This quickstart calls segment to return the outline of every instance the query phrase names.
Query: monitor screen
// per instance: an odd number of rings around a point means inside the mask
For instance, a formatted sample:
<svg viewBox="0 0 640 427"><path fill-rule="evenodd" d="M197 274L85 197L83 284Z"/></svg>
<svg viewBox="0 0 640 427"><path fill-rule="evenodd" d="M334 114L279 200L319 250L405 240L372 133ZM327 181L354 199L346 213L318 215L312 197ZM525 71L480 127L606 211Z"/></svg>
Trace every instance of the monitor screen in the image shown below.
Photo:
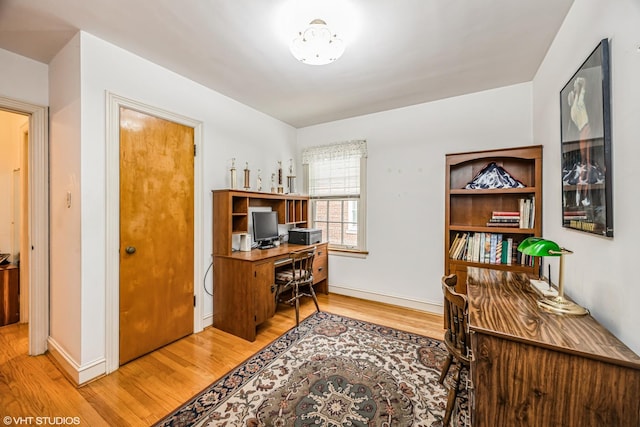
<svg viewBox="0 0 640 427"><path fill-rule="evenodd" d="M269 242L278 238L278 223L277 212L273 211L257 211L252 213L253 229L253 237L256 242Z"/></svg>

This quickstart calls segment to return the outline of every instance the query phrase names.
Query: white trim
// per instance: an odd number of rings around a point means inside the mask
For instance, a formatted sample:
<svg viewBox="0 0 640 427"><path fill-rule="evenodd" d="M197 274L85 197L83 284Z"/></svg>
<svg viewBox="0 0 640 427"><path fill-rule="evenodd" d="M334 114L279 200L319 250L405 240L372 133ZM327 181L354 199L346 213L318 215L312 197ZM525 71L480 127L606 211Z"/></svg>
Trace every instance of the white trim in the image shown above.
<svg viewBox="0 0 640 427"><path fill-rule="evenodd" d="M206 327L212 326L213 324L213 313L205 315L202 320L202 324L203 328Z"/></svg>
<svg viewBox="0 0 640 427"><path fill-rule="evenodd" d="M351 251L336 249L329 248L328 251L329 256L336 256L353 258L366 259L368 255L368 252L356 251Z"/></svg>
<svg viewBox="0 0 640 427"><path fill-rule="evenodd" d="M350 288L345 286L333 285L329 284L329 292L336 294L359 298L366 300L390 304L396 306L409 308L435 314L443 315L443 302L431 302L392 296L390 295Z"/></svg>
<svg viewBox="0 0 640 427"><path fill-rule="evenodd" d="M194 162L194 293L197 303L194 309L194 333L199 332L203 329L202 311L203 307L202 289L198 284L203 274L203 257L204 251L202 198L203 180L203 165L202 122L135 101L106 91L106 204L107 208L106 217L106 325L105 337L106 359L106 374L110 373L118 369L119 365L119 110L121 106L135 110L194 128L194 141L198 150Z"/></svg>
<svg viewBox="0 0 640 427"><path fill-rule="evenodd" d="M360 160L360 196L358 210L358 249L365 251L367 250L367 226L366 222L367 216L367 158L363 156Z"/></svg>
<svg viewBox="0 0 640 427"><path fill-rule="evenodd" d="M104 358L95 361L81 366L76 363L73 359L52 337L48 339L49 352L50 356L54 359L56 363L63 371L70 380L77 386L79 386L100 376L104 375L106 362Z"/></svg>
<svg viewBox="0 0 640 427"><path fill-rule="evenodd" d="M30 119L20 127L20 145L21 149L20 164L21 173L20 178L21 183L20 188L21 193L19 198L23 198L25 189L22 185L26 177L26 189L27 195L25 204L27 208L25 213L20 207L20 218L19 222L20 224L18 233L20 241L18 251L20 254L20 264L21 268L25 266L30 270L30 251L28 248L30 241L27 242L27 248L23 247L23 240L29 237L30 231L30 219L31 211L29 205L30 190L29 188L29 162L31 157L29 153L30 142L29 135L29 129ZM26 275L21 273L20 282L20 323L29 323L29 301L30 297L29 292L30 287L29 282L28 271ZM26 138L27 147L24 150L24 138ZM25 161L25 154L27 163L26 168L23 165ZM23 233L28 236L22 236ZM27 289L24 288L26 283ZM29 253L25 255L28 250Z"/></svg>
<svg viewBox="0 0 640 427"><path fill-rule="evenodd" d="M47 349L47 340L49 331L49 159L48 124L48 107L40 106L6 98L0 96L0 108L30 115L29 126L29 223L32 251L30 255L29 274L29 355L35 355L43 354Z"/></svg>

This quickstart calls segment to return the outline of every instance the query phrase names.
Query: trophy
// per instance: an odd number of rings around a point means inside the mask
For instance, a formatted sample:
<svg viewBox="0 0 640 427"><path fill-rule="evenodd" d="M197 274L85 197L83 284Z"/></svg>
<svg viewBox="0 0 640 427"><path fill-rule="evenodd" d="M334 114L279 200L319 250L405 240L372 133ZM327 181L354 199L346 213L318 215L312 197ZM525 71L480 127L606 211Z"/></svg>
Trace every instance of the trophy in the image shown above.
<svg viewBox="0 0 640 427"><path fill-rule="evenodd" d="M249 190L250 188L250 171L248 167L248 162L246 162L246 166L244 170L244 188L245 190Z"/></svg>
<svg viewBox="0 0 640 427"><path fill-rule="evenodd" d="M232 158L232 162L230 170L230 188L232 189L236 189L237 185L237 177L235 163L235 158Z"/></svg>

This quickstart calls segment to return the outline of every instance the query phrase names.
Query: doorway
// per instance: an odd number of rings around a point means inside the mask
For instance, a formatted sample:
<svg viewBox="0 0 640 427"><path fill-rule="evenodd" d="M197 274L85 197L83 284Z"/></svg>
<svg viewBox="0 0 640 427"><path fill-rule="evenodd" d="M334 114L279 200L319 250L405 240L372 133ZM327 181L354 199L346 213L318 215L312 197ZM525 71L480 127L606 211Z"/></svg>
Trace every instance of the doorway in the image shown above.
<svg viewBox="0 0 640 427"><path fill-rule="evenodd" d="M21 170L14 177L20 176L22 184L24 211L18 214L21 223L19 232L22 242L13 243L14 247L23 246L19 251L23 260L30 260L21 264L21 273L25 278L25 283L21 286L27 303L22 311L28 324L29 355L38 355L46 352L49 327L49 193L48 180L49 176L48 153L48 108L7 98L0 97L0 110L28 117L28 125L19 131L23 154L23 162L17 169Z"/></svg>
<svg viewBox="0 0 640 427"><path fill-rule="evenodd" d="M0 266L3 270L5 276L12 277L10 281L5 280L3 292L0 296L3 315L0 318L0 326L16 323L28 323L28 290L29 286L28 273L29 269L28 230L28 133L29 115L0 110L0 179L0 246Z"/></svg>
<svg viewBox="0 0 640 427"><path fill-rule="evenodd" d="M202 331L202 287L197 285L201 282L204 270L204 244L202 198L202 123L196 120L107 92L106 147L107 180L106 197L107 204L106 221L107 256L106 263L106 374L110 373L118 369L120 365L120 272L121 267L120 252L120 217L121 211L120 198L120 116L122 107L193 128L193 137L197 154L194 159L193 204L194 219L193 232L193 265L192 274L194 286L192 296L194 302L191 334Z"/></svg>

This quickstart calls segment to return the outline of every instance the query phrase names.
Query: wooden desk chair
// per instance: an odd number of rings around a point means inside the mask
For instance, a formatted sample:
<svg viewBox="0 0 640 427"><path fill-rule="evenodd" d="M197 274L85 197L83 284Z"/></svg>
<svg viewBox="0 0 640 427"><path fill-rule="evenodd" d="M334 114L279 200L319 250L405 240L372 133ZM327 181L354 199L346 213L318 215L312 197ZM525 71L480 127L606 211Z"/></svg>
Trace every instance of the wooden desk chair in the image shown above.
<svg viewBox="0 0 640 427"><path fill-rule="evenodd" d="M455 288L457 281L457 276L454 274L442 277L442 286L444 297L444 313L445 329L444 342L449 354L443 366L439 381L443 385L445 378L454 359L458 368L454 377L454 386L449 389L447 404L443 425L448 426L450 422L452 413L456 400L460 385L460 373L463 368L468 370L470 365L469 350L470 352L470 341L467 322L468 316L468 303L466 295L456 292Z"/></svg>
<svg viewBox="0 0 640 427"><path fill-rule="evenodd" d="M275 276L277 289L275 295L276 303L283 302L288 304L295 303L296 323L297 327L299 324L299 299L305 296L312 297L318 312L320 311L318 301L313 286L313 262L317 248L315 246L309 249L289 253L291 263L289 268L282 268L277 271ZM291 290L291 297L283 301L280 301L281 295L288 290ZM306 286L308 289L308 293L301 292Z"/></svg>

